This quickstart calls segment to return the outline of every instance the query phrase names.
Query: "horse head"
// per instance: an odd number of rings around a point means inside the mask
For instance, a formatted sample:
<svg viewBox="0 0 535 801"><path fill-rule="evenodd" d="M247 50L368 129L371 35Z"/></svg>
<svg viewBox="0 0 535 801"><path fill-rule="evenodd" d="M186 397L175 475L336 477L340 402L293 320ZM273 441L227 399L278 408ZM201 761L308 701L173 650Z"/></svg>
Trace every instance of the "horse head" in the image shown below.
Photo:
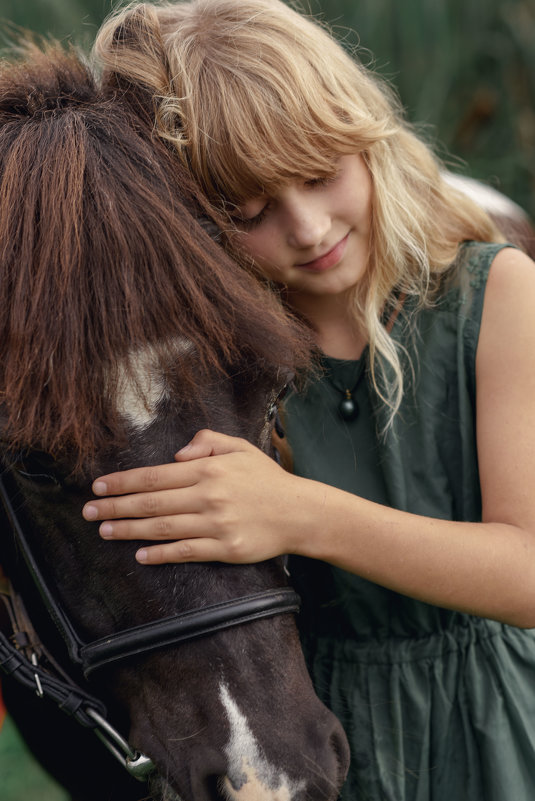
<svg viewBox="0 0 535 801"><path fill-rule="evenodd" d="M535 230L532 222L523 208L493 187L470 177L448 172L443 175L449 186L466 195L484 209L494 222L506 240L523 250L533 259L535 259Z"/></svg>
<svg viewBox="0 0 535 801"><path fill-rule="evenodd" d="M339 723L315 696L303 662L290 603L270 610L273 593L291 599L282 559L246 566L192 564L146 568L134 562L135 543L102 543L95 526L80 517L94 476L119 469L167 462L203 426L244 437L268 451L274 403L291 370L307 358L301 332L244 266L229 258L211 235L221 224L163 143L152 138L150 126L125 103L101 89L87 66L73 53L27 45L25 59L0 68L0 389L4 474L14 512L55 607L75 633L77 665L60 648L53 657L72 675L107 705L115 722L127 728L130 745L148 755L158 767L150 789L155 799L177 800L333 801L347 769L347 745ZM124 631L145 637L153 624L174 634L147 647L131 647L115 658L108 647L111 636ZM15 553L8 567L14 582L19 580L42 638L52 629L43 613L33 610L31 581L17 577L20 559ZM203 621L202 635L178 643L176 616ZM238 625L217 626L213 619L239 598L244 610ZM120 787L106 796L124 801L144 794ZM78 787L75 798L95 798L94 791ZM91 787L83 763L74 771ZM0 562L11 539L4 531ZM261 606L260 614L249 614L251 602Z"/></svg>

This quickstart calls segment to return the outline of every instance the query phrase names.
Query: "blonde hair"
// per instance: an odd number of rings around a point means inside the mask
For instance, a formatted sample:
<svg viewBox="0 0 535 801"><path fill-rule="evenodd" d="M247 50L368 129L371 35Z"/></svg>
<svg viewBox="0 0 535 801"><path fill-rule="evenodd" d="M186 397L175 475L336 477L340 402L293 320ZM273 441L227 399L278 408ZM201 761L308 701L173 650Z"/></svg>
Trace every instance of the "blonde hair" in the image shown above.
<svg viewBox="0 0 535 801"><path fill-rule="evenodd" d="M396 292L416 297L421 304L428 302L438 278L454 260L460 241L502 239L488 216L468 198L446 185L441 176L439 161L405 119L397 97L386 83L344 50L322 23L300 14L278 0L191 0L187 2L130 4L105 21L93 49L103 67L105 80L126 88L130 82L143 85L152 98L156 130L176 151L212 202L220 206L239 203L298 177L313 178L331 174L340 155L362 153L373 180L372 229L369 265L364 278L355 288L355 318L368 334L372 377L375 387L394 415L402 398L403 374L399 353L381 318ZM390 381L376 381L378 373L391 376Z"/></svg>

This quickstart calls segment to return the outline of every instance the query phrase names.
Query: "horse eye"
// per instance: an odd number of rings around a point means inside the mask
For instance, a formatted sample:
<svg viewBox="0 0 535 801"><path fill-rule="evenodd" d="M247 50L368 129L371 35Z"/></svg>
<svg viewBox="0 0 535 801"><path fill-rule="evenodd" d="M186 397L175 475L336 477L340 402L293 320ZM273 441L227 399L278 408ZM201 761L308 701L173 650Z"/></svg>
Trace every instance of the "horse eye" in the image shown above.
<svg viewBox="0 0 535 801"><path fill-rule="evenodd" d="M18 474L38 485L51 485L60 486L59 480L54 476L50 474L46 473L31 473L17 467Z"/></svg>
<svg viewBox="0 0 535 801"><path fill-rule="evenodd" d="M12 464L17 473L27 480L39 485L51 485L59 486L61 482L53 470L53 459L46 454L39 454L34 452L27 454L19 454Z"/></svg>

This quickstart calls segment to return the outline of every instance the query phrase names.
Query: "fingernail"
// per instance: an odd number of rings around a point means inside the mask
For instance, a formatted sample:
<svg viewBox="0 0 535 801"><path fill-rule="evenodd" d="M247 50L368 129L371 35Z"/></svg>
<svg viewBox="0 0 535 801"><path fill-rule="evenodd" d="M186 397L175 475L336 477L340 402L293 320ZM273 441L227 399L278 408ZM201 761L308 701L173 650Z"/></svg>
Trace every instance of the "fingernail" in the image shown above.
<svg viewBox="0 0 535 801"><path fill-rule="evenodd" d="M98 509L94 506L90 505L86 505L83 509L83 515L85 519L90 521L96 519L98 514Z"/></svg>
<svg viewBox="0 0 535 801"><path fill-rule="evenodd" d="M107 522L100 525L99 531L100 535L104 538L108 538L112 536L113 534L113 525Z"/></svg>
<svg viewBox="0 0 535 801"><path fill-rule="evenodd" d="M141 563L143 563L147 561L148 551L145 549L141 549L136 552L136 560Z"/></svg>
<svg viewBox="0 0 535 801"><path fill-rule="evenodd" d="M107 493L107 486L105 482L101 481L95 481L92 486L93 492L98 495Z"/></svg>
<svg viewBox="0 0 535 801"><path fill-rule="evenodd" d="M178 454L182 454L190 450L193 444L189 443L187 445L182 448L178 451Z"/></svg>

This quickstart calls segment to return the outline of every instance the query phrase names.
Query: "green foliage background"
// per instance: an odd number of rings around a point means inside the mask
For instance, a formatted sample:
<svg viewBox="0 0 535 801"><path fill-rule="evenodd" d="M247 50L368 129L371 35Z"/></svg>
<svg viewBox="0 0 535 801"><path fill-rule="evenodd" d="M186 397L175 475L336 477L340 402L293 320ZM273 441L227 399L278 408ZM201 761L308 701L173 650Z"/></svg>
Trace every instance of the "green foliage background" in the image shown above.
<svg viewBox="0 0 535 801"><path fill-rule="evenodd" d="M464 161L456 167L499 188L526 208L535 219L535 0L309 0L312 13L321 13L349 47L361 46L361 60L372 63L397 89L411 119L426 126L426 133L448 152ZM0 18L40 32L51 32L58 37L72 37L86 45L90 44L98 25L112 5L112 0L0 0Z"/></svg>

